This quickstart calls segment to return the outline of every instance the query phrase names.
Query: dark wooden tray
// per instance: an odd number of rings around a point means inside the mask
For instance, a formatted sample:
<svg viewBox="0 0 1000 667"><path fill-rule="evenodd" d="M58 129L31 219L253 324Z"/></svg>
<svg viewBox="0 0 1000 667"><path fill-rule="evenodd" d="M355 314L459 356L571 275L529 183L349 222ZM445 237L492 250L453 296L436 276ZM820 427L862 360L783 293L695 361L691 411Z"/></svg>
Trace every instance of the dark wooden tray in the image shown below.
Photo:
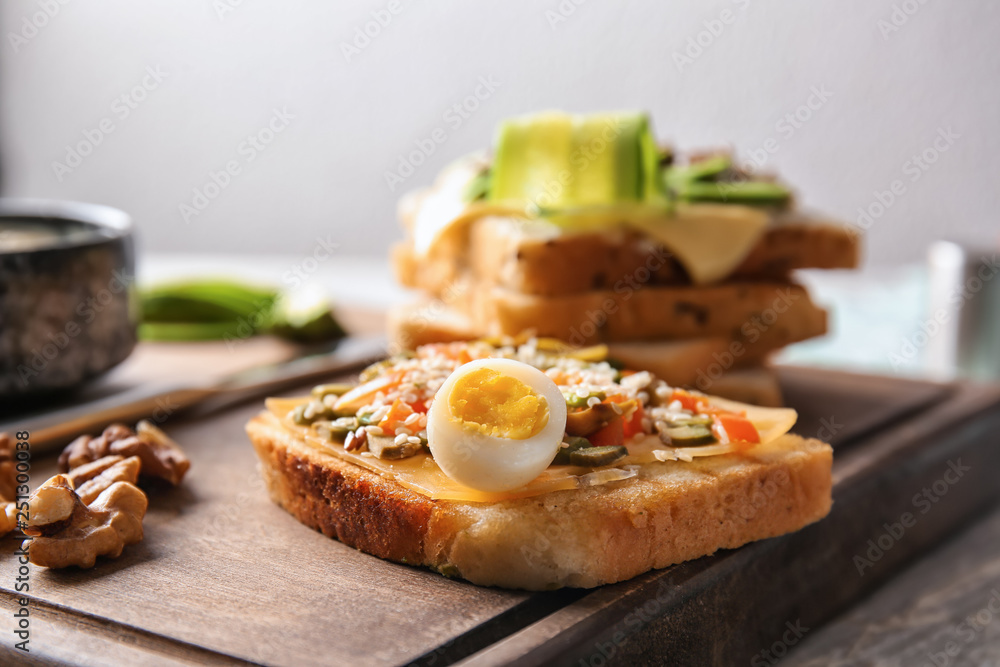
<svg viewBox="0 0 1000 667"><path fill-rule="evenodd" d="M800 411L799 434L825 437L835 445L835 503L831 516L805 530L651 573L599 590L536 594L477 587L422 570L369 557L301 525L267 500L242 424L261 408L259 403L171 423L167 429L186 447L194 464L182 488L152 496L144 541L89 571L49 571L35 567L31 574L31 661L39 663L108 664L444 665L545 664L745 664L782 639L789 623L814 628L879 585L903 563L938 542L1000 496L994 473L1000 468L1000 388L961 384L945 385L786 367L780 371L788 403ZM0 570L0 597L4 605L0 662L27 657L11 649L15 542L6 540ZM857 561L906 511L916 520L859 576ZM923 514L913 495L934 486L957 461L969 469ZM52 459L34 462L33 479L42 480L55 468Z"/></svg>

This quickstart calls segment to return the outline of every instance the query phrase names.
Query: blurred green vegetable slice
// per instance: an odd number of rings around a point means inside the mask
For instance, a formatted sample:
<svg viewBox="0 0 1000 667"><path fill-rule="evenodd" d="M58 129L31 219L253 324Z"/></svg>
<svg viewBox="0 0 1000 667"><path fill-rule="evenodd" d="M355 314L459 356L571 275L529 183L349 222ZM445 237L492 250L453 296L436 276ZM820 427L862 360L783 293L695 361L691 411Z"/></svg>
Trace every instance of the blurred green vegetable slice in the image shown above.
<svg viewBox="0 0 1000 667"><path fill-rule="evenodd" d="M693 182L680 185L675 192L682 199L690 201L704 201L758 205L782 204L791 197L791 192L783 186L777 183L762 181L748 181L744 182Z"/></svg>
<svg viewBox="0 0 1000 667"><path fill-rule="evenodd" d="M651 132L648 115L640 113L615 113L584 115L572 115L559 112L546 112L507 120L500 126L488 197L492 202L529 202L548 210L586 206L604 206L628 202L659 202L664 200L659 164L660 154Z"/></svg>

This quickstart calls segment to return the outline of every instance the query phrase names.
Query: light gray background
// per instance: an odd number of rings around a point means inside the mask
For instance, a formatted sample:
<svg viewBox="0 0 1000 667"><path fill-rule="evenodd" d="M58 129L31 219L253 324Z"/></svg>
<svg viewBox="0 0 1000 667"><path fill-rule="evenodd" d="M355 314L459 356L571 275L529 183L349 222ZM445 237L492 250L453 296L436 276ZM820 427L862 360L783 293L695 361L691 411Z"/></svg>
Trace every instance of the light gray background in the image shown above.
<svg viewBox="0 0 1000 667"><path fill-rule="evenodd" d="M657 134L685 148L732 144L746 157L773 138L779 148L765 163L796 186L804 203L851 223L898 179L902 192L865 234L867 264L891 264L922 259L928 242L942 235L996 246L999 238L1000 5L984 1L886 0L614 2L610 1L401 2L398 14L349 62L342 49L388 1L340 3L300 0L107 0L97 3L78 0L4 0L0 2L3 194L89 200L118 206L134 214L145 251L307 253L320 237L334 239L343 255L382 255L389 240L400 236L393 208L402 189L428 183L438 169L453 158L489 143L499 118L544 107L584 111L644 107L653 113ZM384 174L438 126L448 138L397 192L389 192ZM201 214L185 225L179 209L231 159L241 170ZM52 167L106 117L115 128L61 183ZM251 163L238 147L266 125L277 107L295 117ZM459 128L445 121L448 108L474 92L481 76L501 84ZM959 136L915 182L905 163L949 128ZM124 118L114 100L142 82L147 67L159 67L167 76ZM807 101L814 86L832 93L790 137L779 121ZM23 23L47 7L58 9L34 35ZM701 33L702 52L680 67L675 61ZM898 30L888 32L896 6Z"/></svg>

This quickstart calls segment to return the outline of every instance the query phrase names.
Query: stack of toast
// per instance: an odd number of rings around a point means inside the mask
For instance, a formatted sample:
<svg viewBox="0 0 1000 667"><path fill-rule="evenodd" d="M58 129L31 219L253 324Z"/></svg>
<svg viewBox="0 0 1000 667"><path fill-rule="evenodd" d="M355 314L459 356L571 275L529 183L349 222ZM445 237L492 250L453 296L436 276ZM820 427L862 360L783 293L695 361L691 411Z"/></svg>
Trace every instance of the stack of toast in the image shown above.
<svg viewBox="0 0 1000 667"><path fill-rule="evenodd" d="M774 374L766 365L769 356L784 346L826 333L828 315L792 277L797 268L843 269L857 266L857 240L845 226L829 223L798 211L791 201L756 205L736 201L680 203L701 216L744 214L767 218L761 231L723 277L697 281L671 249L636 227L610 225L570 230L552 225L539 225L515 216L482 214L425 249L415 242L415 221L434 198L440 182L431 189L411 195L400 204L400 216L409 238L392 248L392 265L401 284L424 291L426 300L394 310L390 315L390 338L403 349L427 343L495 336L533 335L556 338L577 346L607 344L610 356L631 367L646 368L671 384L760 405L781 405L781 397ZM707 238L703 247L725 249L727 238Z"/></svg>

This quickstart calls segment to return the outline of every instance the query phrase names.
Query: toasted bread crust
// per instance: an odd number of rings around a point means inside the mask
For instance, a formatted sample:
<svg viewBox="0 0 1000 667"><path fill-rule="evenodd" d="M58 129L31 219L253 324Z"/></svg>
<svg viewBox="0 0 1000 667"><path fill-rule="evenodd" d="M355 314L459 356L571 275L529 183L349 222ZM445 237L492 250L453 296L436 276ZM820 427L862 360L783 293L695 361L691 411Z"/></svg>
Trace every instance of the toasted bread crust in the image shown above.
<svg viewBox="0 0 1000 667"><path fill-rule="evenodd" d="M485 219L470 227L467 252L456 251L455 247L438 249L428 258L417 258L408 242L393 247L392 262L401 283L439 295L454 283L467 280L541 296L558 296L609 288L619 279L653 267L648 281L649 285L684 285L691 283L682 266L663 249L638 232L614 232L567 234L551 239L525 237L515 233L516 228L502 219ZM786 281L793 270L806 268L843 269L857 267L859 252L857 238L846 227L814 222L798 215L781 224L773 224L726 281Z"/></svg>
<svg viewBox="0 0 1000 667"><path fill-rule="evenodd" d="M832 450L825 443L788 436L753 449L751 455L713 457L689 463L652 463L640 467L640 477L603 486L493 503L474 503L430 500L372 472L312 448L282 426L274 416L264 412L249 422L247 429L259 457L269 492L274 500L307 525L370 554L461 576L473 583L536 590L565 586L590 587L627 579L646 571L798 529L825 516L830 506Z"/></svg>
<svg viewBox="0 0 1000 667"><path fill-rule="evenodd" d="M379 476L348 462L316 452L283 430L277 420L265 413L250 422L248 429L262 465L262 471L272 498L306 525L342 542L378 557L401 562L423 563L423 543L434 506L432 501L397 484L391 484Z"/></svg>
<svg viewBox="0 0 1000 667"><path fill-rule="evenodd" d="M711 286L643 287L636 289L610 289L558 297L540 297L498 288L480 287L468 290L456 302L456 307L470 318L476 327L490 335L518 335L527 331L564 340L574 345L651 340L673 340L721 336L741 343L752 358L788 344L824 334L827 329L826 312L814 304L803 286L784 283L730 283Z"/></svg>

